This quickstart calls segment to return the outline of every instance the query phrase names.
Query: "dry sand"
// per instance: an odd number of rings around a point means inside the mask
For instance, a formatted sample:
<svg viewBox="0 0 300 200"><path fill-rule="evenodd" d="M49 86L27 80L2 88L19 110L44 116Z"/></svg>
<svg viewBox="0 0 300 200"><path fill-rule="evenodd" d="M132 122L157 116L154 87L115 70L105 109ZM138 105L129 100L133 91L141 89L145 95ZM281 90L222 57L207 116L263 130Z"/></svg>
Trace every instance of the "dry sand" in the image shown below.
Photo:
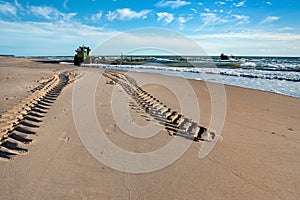
<svg viewBox="0 0 300 200"><path fill-rule="evenodd" d="M19 144L29 152L14 156L10 160L0 161L0 199L296 199L300 199L300 173L299 169L300 155L300 99L276 94L229 86L225 86L226 92L227 112L221 140L218 141L214 149L204 159L198 159L199 150L205 142L193 142L186 152L176 161L163 169L148 173L135 174L118 171L103 164L93 157L83 145L77 133L73 117L74 112L72 108L73 84L64 88L62 92L38 124L39 128L27 127L36 134L31 134L27 137L34 140L31 144ZM127 105L130 98L122 99L127 93L118 85L106 84L107 79L103 78L99 82L95 95L95 108L99 123L107 136L113 143L126 150L139 153L152 151L169 143L173 138L163 129L155 136L145 139L139 139L129 136L117 126L111 111L111 95L114 90L115 98L126 101ZM69 66L43 64L24 59L1 58L0 68L1 88L1 113L30 94L30 90L38 85L40 80L59 70L70 70ZM207 127L211 117L212 104L206 84L201 81L189 81L193 88L198 99L201 115L200 123ZM180 110L179 102L174 94L168 88L155 84L148 84L142 88L175 110ZM136 73L130 72L130 77L161 79L173 81L174 85L182 83L183 79L154 74ZM133 121L142 126L148 124L148 119L129 107L130 113ZM84 76L80 78L78 82L89 79L90 74L101 74L104 70L88 69Z"/></svg>

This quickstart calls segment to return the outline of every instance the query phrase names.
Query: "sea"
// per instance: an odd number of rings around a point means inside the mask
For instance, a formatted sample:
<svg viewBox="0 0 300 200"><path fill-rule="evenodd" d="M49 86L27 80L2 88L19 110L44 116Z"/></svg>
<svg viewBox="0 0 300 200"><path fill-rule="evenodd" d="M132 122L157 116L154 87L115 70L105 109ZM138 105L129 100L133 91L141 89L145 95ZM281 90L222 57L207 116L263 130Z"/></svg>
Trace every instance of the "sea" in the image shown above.
<svg viewBox="0 0 300 200"><path fill-rule="evenodd" d="M219 83L270 92L300 98L300 57L252 57L242 56L231 58L228 60L221 60L219 56L214 56L210 57L206 56L188 56L184 57L168 56L129 56L125 57L99 57L83 64L83 66L90 67L96 67L110 69L114 69L141 72L147 72L163 74L171 76L180 76L185 78ZM107 61L119 59L120 63L112 62ZM106 62L102 63L98 60L106 60ZM68 62L61 62L61 64L68 64ZM51 59L60 59L58 58L52 57Z"/></svg>

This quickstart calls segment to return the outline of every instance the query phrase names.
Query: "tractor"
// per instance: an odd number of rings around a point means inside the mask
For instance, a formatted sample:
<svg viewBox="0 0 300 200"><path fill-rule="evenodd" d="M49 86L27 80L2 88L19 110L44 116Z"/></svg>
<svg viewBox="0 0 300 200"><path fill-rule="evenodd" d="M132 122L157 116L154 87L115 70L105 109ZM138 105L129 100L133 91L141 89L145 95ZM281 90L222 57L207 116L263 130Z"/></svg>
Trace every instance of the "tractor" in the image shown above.
<svg viewBox="0 0 300 200"><path fill-rule="evenodd" d="M79 46L75 51L76 53L74 57L74 65L78 65L78 66L85 61L85 60L89 54L91 50L89 47L82 45L83 46Z"/></svg>

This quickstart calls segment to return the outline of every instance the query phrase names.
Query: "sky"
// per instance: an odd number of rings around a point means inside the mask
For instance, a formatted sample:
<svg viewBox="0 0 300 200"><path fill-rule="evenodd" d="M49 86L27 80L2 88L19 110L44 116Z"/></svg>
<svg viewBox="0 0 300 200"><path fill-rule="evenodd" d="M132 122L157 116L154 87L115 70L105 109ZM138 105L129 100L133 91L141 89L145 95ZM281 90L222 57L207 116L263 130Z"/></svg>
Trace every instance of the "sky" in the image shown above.
<svg viewBox="0 0 300 200"><path fill-rule="evenodd" d="M220 53L231 54L239 56L300 56L300 0L294 0L191 0L61 0L57 1L51 0L16 0L4 1L0 0L0 54L12 54L18 56L35 56L74 55L74 50L80 45L84 44L89 46L93 49L120 34L137 29L150 28L160 28L170 30L183 35L199 45L208 55L220 55ZM159 35L155 33L151 39L155 40ZM163 34L167 39L169 34Z"/></svg>

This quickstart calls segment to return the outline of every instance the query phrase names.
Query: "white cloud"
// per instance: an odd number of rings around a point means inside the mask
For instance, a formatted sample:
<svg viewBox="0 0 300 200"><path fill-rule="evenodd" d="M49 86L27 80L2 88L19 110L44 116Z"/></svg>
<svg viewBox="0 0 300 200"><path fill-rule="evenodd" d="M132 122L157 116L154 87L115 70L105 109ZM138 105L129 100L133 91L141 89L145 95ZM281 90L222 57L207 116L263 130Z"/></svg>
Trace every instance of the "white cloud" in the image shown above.
<svg viewBox="0 0 300 200"><path fill-rule="evenodd" d="M24 8L22 4L21 4L16 0L15 0L13 5L10 3L4 3L0 4L0 13L7 15L19 16L19 15L23 16L24 15L29 15L42 18L49 20L57 21L60 20L69 20L76 15L78 14L76 13L65 13L61 12L55 8L54 7L46 6L32 6L28 5Z"/></svg>
<svg viewBox="0 0 300 200"><path fill-rule="evenodd" d="M37 16L41 16L46 19L53 19L51 18L53 17L49 16L53 14L55 17L55 15L57 16L59 12L55 8L43 6L31 6L29 7L31 12L32 13Z"/></svg>
<svg viewBox="0 0 300 200"><path fill-rule="evenodd" d="M216 14L218 13L213 13L209 12L211 13L201 13L200 15L203 22L202 26L199 28L200 30L207 26L212 26L221 25L226 23L230 23L234 25L239 25L248 24L249 22L250 17L248 16L242 15L238 15L232 14L234 15L227 15L223 16Z"/></svg>
<svg viewBox="0 0 300 200"><path fill-rule="evenodd" d="M129 19L139 18L143 18L143 19L147 18L147 14L152 11L148 10L143 10L139 12L133 11L129 9L124 8L124 9L119 10L120 19L125 20L123 19L127 19L131 20Z"/></svg>
<svg viewBox="0 0 300 200"><path fill-rule="evenodd" d="M198 5L203 6L203 3L201 2L199 2Z"/></svg>
<svg viewBox="0 0 300 200"><path fill-rule="evenodd" d="M19 3L17 0L15 0L15 4L16 8L18 8L20 10L24 10L23 6L20 4Z"/></svg>
<svg viewBox="0 0 300 200"><path fill-rule="evenodd" d="M175 31L158 28L145 28L141 29L136 29L120 34L101 44L100 48L95 49L94 55L120 55L120 52L122 52L126 55L139 55L144 54L149 55L149 53L153 54L176 55L203 55L203 50L193 41L189 39L185 36Z"/></svg>
<svg viewBox="0 0 300 200"><path fill-rule="evenodd" d="M187 22L189 20L186 18L182 17L178 17L177 21L181 24L183 24Z"/></svg>
<svg viewBox="0 0 300 200"><path fill-rule="evenodd" d="M114 21L115 19L122 20L127 20L138 19L142 18L143 19L147 18L147 14L151 12L151 10L143 10L139 12L134 11L129 8L124 8L122 9L118 9L114 11L109 11L106 16L109 21Z"/></svg>
<svg viewBox="0 0 300 200"><path fill-rule="evenodd" d="M239 22L236 24L248 24L249 22L250 17L249 16L241 15L231 15Z"/></svg>
<svg viewBox="0 0 300 200"><path fill-rule="evenodd" d="M214 3L217 5L225 5L226 3L227 2L219 1Z"/></svg>
<svg viewBox="0 0 300 200"><path fill-rule="evenodd" d="M197 42L210 55L218 55L225 50L235 55L247 55L251 56L256 55L282 56L299 56L299 49L295 48L300 46L300 34L285 33L263 32L242 32L238 33L230 33L212 34L196 35L189 37ZM266 47L271 50L268 53L263 51Z"/></svg>
<svg viewBox="0 0 300 200"><path fill-rule="evenodd" d="M269 2L265 2L266 4L271 5L272 5L272 3L268 1Z"/></svg>
<svg viewBox="0 0 300 200"><path fill-rule="evenodd" d="M259 32L254 33L250 32L244 32L242 33L232 33L216 34L200 35L194 36L191 38L196 39L243 39L260 40L264 40L283 41L296 41L300 42L300 34L283 33L279 33Z"/></svg>
<svg viewBox="0 0 300 200"><path fill-rule="evenodd" d="M0 47L0 52L4 52L21 56L24 55L73 55L75 49L80 45L84 44L90 46L94 50L97 45L106 41L114 35L118 35L120 32L106 31L102 28L84 25L79 23L57 22L37 23L39 22L5 22L0 20L0 28L1 32L0 39L2 43ZM274 55L299 55L300 39L300 34L290 33L258 32L244 32L242 33L234 33L212 34L199 35L189 36L192 40L196 42L211 55L212 54L218 55L225 49L230 53L242 55L260 55L265 53L259 52L263 47L267 47L272 50L267 54ZM183 49L181 44L178 44L178 40L175 36L170 36L170 34L165 34L164 38L158 38L162 34L157 32L154 39L151 29L147 37L141 34L139 43L145 43L145 46L153 46L153 40L157 45L166 44L169 49L174 49L183 54L195 47L188 45L189 49ZM115 53L120 53L120 44L116 40ZM128 45L133 45L129 37L128 41ZM288 51L281 51L283 45ZM291 30L288 26L286 30ZM22 43L22 48L19 47Z"/></svg>
<svg viewBox="0 0 300 200"><path fill-rule="evenodd" d="M278 29L281 31L287 31L294 30L294 28L290 27L285 27Z"/></svg>
<svg viewBox="0 0 300 200"><path fill-rule="evenodd" d="M184 24L193 18L191 16L189 17L185 17L187 18L180 16L182 17L178 17L177 19L178 25L179 23L179 28L180 30L184 28Z"/></svg>
<svg viewBox="0 0 300 200"><path fill-rule="evenodd" d="M203 9L207 12L210 12L210 9L208 8Z"/></svg>
<svg viewBox="0 0 300 200"><path fill-rule="evenodd" d="M276 16L269 16L267 17L261 21L261 24L270 23L276 21L280 19L280 17Z"/></svg>
<svg viewBox="0 0 300 200"><path fill-rule="evenodd" d="M232 4L236 7L244 7L246 2L246 0L236 3L234 3Z"/></svg>
<svg viewBox="0 0 300 200"><path fill-rule="evenodd" d="M201 17L202 22L203 20L203 26L210 25L222 24L228 22L228 20L222 18L217 15L218 14L212 13L201 13L200 15Z"/></svg>
<svg viewBox="0 0 300 200"><path fill-rule="evenodd" d="M103 14L103 13L104 12L100 11L96 14L92 15L91 20L95 22L101 19L101 18Z"/></svg>
<svg viewBox="0 0 300 200"><path fill-rule="evenodd" d="M68 9L67 4L69 0L64 0L63 5L64 8L67 9Z"/></svg>
<svg viewBox="0 0 300 200"><path fill-rule="evenodd" d="M174 19L174 14L169 13L165 12L158 12L160 13L156 13L158 17L157 20L157 21L161 21L162 20L166 23L168 24L172 22Z"/></svg>
<svg viewBox="0 0 300 200"><path fill-rule="evenodd" d="M192 4L190 3L192 2L182 1L184 0L168 1L163 0L161 1L156 4L154 4L158 7L170 7L174 9L174 8L178 8L184 6Z"/></svg>
<svg viewBox="0 0 300 200"><path fill-rule="evenodd" d="M0 39L3 43L0 47L0 52L8 52L12 54L21 56L32 55L73 55L75 49L80 45L84 44L89 45L92 49L112 36L118 34L118 32L110 31L106 31L100 28L84 25L80 23L56 22L7 22L0 20L0 26L1 32ZM20 48L20 44L22 44L22 48Z"/></svg>
<svg viewBox="0 0 300 200"><path fill-rule="evenodd" d="M172 23L170 22L176 21L178 23L180 31L182 29L183 29L184 24L188 21L192 19L193 19L192 15L190 15L187 17L179 16L181 17L176 18L173 16L175 15L167 12L158 12L160 13L156 13L158 18L157 19L158 23L159 21L163 21L167 24Z"/></svg>
<svg viewBox="0 0 300 200"><path fill-rule="evenodd" d="M106 15L106 16L109 21L113 21L118 17L118 13L117 12L109 11L108 12Z"/></svg>
<svg viewBox="0 0 300 200"><path fill-rule="evenodd" d="M10 15L17 16L17 8L13 5L10 3L7 2L0 4L0 13L4 14L5 15Z"/></svg>
<svg viewBox="0 0 300 200"><path fill-rule="evenodd" d="M69 20L76 15L78 14L76 13L63 13L59 11L55 8L47 6L28 6L29 12L38 17L40 17L44 18L48 20L58 21L59 20L67 21Z"/></svg>
<svg viewBox="0 0 300 200"><path fill-rule="evenodd" d="M195 13L193 14L197 14L199 12L195 9L193 8L189 9Z"/></svg>

